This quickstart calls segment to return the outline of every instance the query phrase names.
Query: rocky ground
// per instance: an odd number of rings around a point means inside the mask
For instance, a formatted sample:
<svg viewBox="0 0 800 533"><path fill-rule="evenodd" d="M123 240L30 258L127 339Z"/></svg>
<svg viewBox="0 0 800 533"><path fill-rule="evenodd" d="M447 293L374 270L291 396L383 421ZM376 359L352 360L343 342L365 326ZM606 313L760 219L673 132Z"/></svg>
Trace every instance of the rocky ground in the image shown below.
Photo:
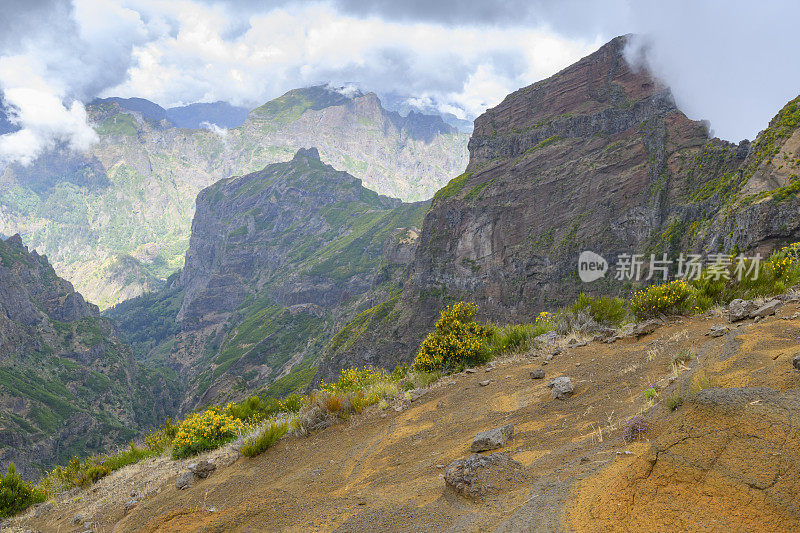
<svg viewBox="0 0 800 533"><path fill-rule="evenodd" d="M306 438L287 438L257 458L238 458L230 448L180 463L156 458L115 473L87 490L65 494L3 525L11 531L484 531L630 531L653 530L718 531L796 531L800 526L799 438L800 376L792 361L800 350L800 295L789 294L775 303L737 304L736 309L749 309L746 318L730 323L726 309L690 318L675 318L599 337L558 337L532 351L445 378L408 398L398 398L385 410L374 408ZM186 474L191 487L176 489L176 480L200 459L208 459L218 467L205 479ZM627 421L642 413L638 438L630 443L623 438ZM644 394L650 386L661 390L651 402ZM666 405L681 395L684 403L672 411Z"/></svg>

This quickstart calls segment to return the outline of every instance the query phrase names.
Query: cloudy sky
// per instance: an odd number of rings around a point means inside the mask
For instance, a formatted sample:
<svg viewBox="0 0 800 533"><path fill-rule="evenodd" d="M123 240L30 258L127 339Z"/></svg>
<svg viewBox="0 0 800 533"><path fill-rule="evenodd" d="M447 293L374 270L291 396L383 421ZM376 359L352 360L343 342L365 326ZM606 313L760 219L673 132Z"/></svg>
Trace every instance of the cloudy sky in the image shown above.
<svg viewBox="0 0 800 533"><path fill-rule="evenodd" d="M293 88L322 83L358 83L363 90L405 96L422 108L448 112L470 120L512 91L553 74L619 34L634 32L648 36L651 68L672 87L680 106L692 118L709 120L716 135L732 141L754 137L785 102L800 93L800 70L795 67L800 36L795 28L800 9L797 2L708 1L616 0L597 2L585 0L325 0L0 0L0 91L21 131L0 136L0 159L25 162L58 139L82 150L96 139L86 122L85 103L98 96L144 97L165 106L222 100L238 105L256 106Z"/></svg>

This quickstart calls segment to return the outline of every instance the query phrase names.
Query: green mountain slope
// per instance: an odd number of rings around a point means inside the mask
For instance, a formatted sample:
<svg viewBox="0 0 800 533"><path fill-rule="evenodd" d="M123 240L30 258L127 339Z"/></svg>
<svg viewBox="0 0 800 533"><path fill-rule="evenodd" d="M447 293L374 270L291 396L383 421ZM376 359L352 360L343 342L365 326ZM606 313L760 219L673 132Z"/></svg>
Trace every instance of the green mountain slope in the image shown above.
<svg viewBox="0 0 800 533"><path fill-rule="evenodd" d="M14 461L27 478L35 478L52 465L65 463L74 455L84 456L105 450L115 444L125 444L144 430L154 427L176 411L179 388L173 371L147 368L136 362L129 347L118 339L110 322L100 317L96 307L85 302L69 283L58 277L46 258L26 249L18 235L0 242L0 423L0 461Z"/></svg>

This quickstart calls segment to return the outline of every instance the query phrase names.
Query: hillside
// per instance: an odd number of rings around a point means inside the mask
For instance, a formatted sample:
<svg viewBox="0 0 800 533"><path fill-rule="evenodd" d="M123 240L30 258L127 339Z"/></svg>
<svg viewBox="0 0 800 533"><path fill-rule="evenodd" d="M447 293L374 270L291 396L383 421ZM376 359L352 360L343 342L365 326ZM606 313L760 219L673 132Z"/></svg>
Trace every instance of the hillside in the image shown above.
<svg viewBox="0 0 800 533"><path fill-rule="evenodd" d="M360 312L399 290L398 277L410 259L418 227L428 203L406 203L378 194L364 187L359 179L323 163L316 149L300 149L290 162L271 164L259 172L220 181L199 193L186 262L179 279L174 277L162 292L140 297L108 311L143 357L178 367L189 383L183 409L226 401L260 389L278 397L306 385L314 374L313 364L337 328Z"/></svg>
<svg viewBox="0 0 800 533"><path fill-rule="evenodd" d="M350 349L329 352L320 368L320 377L331 378L341 367L375 360L388 367L410 359L443 305L463 299L477 302L485 318L502 322L533 320L540 311L571 303L580 291L628 295L633 285L613 279L620 254L664 254L675 260L680 252L769 252L777 246L800 239L796 194L800 162L797 101L788 104L753 143L743 141L738 145L710 137L705 124L689 120L676 106L670 92L645 70L631 69L624 57L626 37L619 37L552 77L510 94L505 100L476 119L467 169L436 194L422 227L409 278L399 299L391 303L399 318L351 339ZM609 274L587 286L577 277L577 256L585 250L601 253L609 263Z"/></svg>
<svg viewBox="0 0 800 533"><path fill-rule="evenodd" d="M136 363L129 347L118 339L111 324L100 316L96 306L86 303L68 282L58 277L46 258L27 250L18 235L0 242L0 420L0 460L4 463L14 461L25 478L36 478L55 464L64 464L74 455L84 456L106 450L115 445L125 444L145 430L152 429L176 411L179 394L175 376L171 372L148 369Z"/></svg>
<svg viewBox="0 0 800 533"><path fill-rule="evenodd" d="M444 377L411 403L401 393L384 410L376 406L307 437L287 437L256 459L241 458L229 447L206 455L218 465L210 477L182 490L175 489L176 474L198 458L176 463L160 457L120 471L100 481L95 489L57 497L49 505L13 521L12 529L79 531L87 521L98 531L244 531L253 529L339 531L391 530L528 531L623 531L660 530L793 531L800 527L797 475L800 457L796 444L799 373L792 368L792 357L799 350L798 293L783 295L777 316L729 324L723 311L686 318L672 318L653 333L639 338L619 330L612 344L572 335L483 368ZM513 437L498 451L504 459L459 478L451 463L471 456L470 445L477 432L513 423ZM554 399L546 384L556 376L569 376L576 389L566 400ZM643 430L629 443L623 437L631 416L644 414ZM465 496L446 483L443 477L466 482L466 489L485 492L476 497ZM728 326L724 335L708 336L712 326ZM644 397L647 389L660 387L652 401ZM531 371L543 369L545 379L531 379ZM675 407L671 400L679 394L685 402Z"/></svg>
<svg viewBox="0 0 800 533"><path fill-rule="evenodd" d="M58 148L40 157L28 167L12 165L0 169L0 234L20 233L28 246L48 255L59 275L71 281L81 293L104 309L128 298L163 287L166 277L181 269L188 244L196 194L219 180L256 171L271 163L289 160L299 148L317 146L323 161L362 179L367 189L406 200L425 200L465 166L467 136L444 123L440 118L413 113L405 117L385 110L374 93L346 96L322 86L294 90L250 112L240 125L227 129L190 129L175 127L173 123L192 124L201 117L235 125L237 111L214 104L166 110L143 99L106 99L88 106L87 111L101 141L86 154L74 154Z"/></svg>

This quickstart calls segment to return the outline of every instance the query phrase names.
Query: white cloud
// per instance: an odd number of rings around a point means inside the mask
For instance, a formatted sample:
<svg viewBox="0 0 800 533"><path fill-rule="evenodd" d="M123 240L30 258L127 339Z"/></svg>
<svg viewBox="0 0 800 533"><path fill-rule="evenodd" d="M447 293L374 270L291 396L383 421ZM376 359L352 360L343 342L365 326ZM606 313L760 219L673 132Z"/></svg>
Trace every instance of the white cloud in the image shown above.
<svg viewBox="0 0 800 533"><path fill-rule="evenodd" d="M200 127L208 130L216 134L226 140L228 135L228 129L221 127L216 124L208 122L209 121L205 121L200 123Z"/></svg>

